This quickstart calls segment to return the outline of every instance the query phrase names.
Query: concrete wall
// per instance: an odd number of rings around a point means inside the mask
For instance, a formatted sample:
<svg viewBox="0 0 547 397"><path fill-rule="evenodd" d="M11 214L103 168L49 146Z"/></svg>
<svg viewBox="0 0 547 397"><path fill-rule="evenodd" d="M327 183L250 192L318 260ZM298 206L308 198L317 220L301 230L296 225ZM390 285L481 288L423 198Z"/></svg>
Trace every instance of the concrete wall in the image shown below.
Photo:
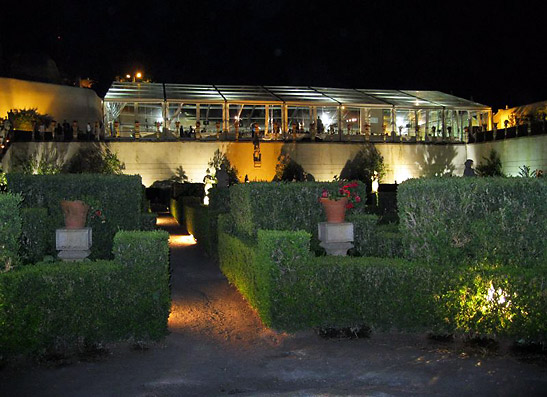
<svg viewBox="0 0 547 397"><path fill-rule="evenodd" d="M299 163L318 180L330 180L341 171L347 161L352 159L360 148L360 144L340 143L299 143L265 142L260 145L262 157L260 167L255 167L253 160L253 146L251 142L203 142L187 141L185 142L114 142L107 144L126 165L125 173L141 175L146 186L150 185L156 180L168 179L176 173L177 168L181 165L191 181L198 182L203 180L209 162L217 149L226 154L232 163L238 170L240 179L247 175L250 180L260 180L269 181L274 178L276 161L281 153L288 154ZM547 170L547 135L530 137L518 138L502 141L465 145L387 144L377 144L376 147L384 157L384 161L387 167L386 183L401 182L412 177L439 175L449 173L459 176L463 174L464 163L467 158L471 158L478 165L493 147L500 154L505 174L517 176L519 167L526 164L532 168ZM65 161L76 151L81 143L44 143L20 143L13 144L3 160L4 171L10 171L14 157L35 156L39 159L46 158L55 151L57 157Z"/></svg>
<svg viewBox="0 0 547 397"><path fill-rule="evenodd" d="M504 174L511 176L517 176L519 173L519 168L525 165L529 166L532 170L538 169L547 171L547 135L535 136L516 138L506 140L473 144L468 145L468 157L475 161L475 166L484 161L483 158L488 157L490 150L494 149L500 156Z"/></svg>
<svg viewBox="0 0 547 397"><path fill-rule="evenodd" d="M81 129L83 130L88 122L92 123L102 120L102 110L101 101L94 91L82 88L36 82L27 81L0 77L0 117L6 118L9 109L33 108L37 108L39 113L51 115L57 121L62 121L65 119L71 123L74 119L78 121Z"/></svg>

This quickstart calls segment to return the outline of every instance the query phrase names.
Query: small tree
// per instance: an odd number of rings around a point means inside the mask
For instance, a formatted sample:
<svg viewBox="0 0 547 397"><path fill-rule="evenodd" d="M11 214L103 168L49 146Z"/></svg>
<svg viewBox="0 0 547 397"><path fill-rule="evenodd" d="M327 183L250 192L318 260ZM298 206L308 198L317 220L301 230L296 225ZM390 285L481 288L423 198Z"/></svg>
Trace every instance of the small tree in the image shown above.
<svg viewBox="0 0 547 397"><path fill-rule="evenodd" d="M373 144L366 143L355 156L353 160L349 160L341 171L339 179L344 180L358 180L366 184L369 190L371 186L374 172L377 172L378 179L380 182L386 173L383 156L381 155Z"/></svg>
<svg viewBox="0 0 547 397"><path fill-rule="evenodd" d="M305 181L307 175L304 170L302 166L288 155L280 154L278 158L278 162L276 165L276 173L273 181Z"/></svg>
<svg viewBox="0 0 547 397"><path fill-rule="evenodd" d="M53 119L50 115L46 114L40 114L37 110L37 108L32 108L28 109L24 108L22 109L11 109L8 113L8 118L10 122L14 129L19 130L23 130L32 131L35 124L45 124L47 128Z"/></svg>
<svg viewBox="0 0 547 397"><path fill-rule="evenodd" d="M93 145L80 148L80 149L63 167L62 173L88 173L111 174L122 174L125 168L125 164L119 160L116 154L111 152L109 148L102 150L99 145Z"/></svg>
<svg viewBox="0 0 547 397"><path fill-rule="evenodd" d="M476 170L479 176L486 177L505 176L502 171L502 165L501 160L497 152L492 148L488 157L483 157L485 163L481 162L476 168Z"/></svg>
<svg viewBox="0 0 547 397"><path fill-rule="evenodd" d="M212 177L214 178L218 169L219 171L222 165L224 166L229 178L229 185L231 185L239 183L238 174L237 169L231 165L231 164L225 153L223 153L218 149L217 149L208 164L210 169L214 169Z"/></svg>

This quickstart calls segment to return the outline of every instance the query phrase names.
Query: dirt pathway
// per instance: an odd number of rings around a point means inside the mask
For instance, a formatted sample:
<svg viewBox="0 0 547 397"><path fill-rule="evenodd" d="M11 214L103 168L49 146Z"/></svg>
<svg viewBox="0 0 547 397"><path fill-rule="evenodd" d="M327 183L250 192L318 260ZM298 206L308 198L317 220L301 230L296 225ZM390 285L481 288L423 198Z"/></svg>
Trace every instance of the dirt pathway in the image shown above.
<svg viewBox="0 0 547 397"><path fill-rule="evenodd" d="M222 396L235 394L245 396L336 396L340 395L397 396L437 395L444 396L479 395L484 396L539 396L547 390L547 368L543 365L519 361L515 355L468 348L456 343L443 344L428 341L423 335L375 334L369 339L348 340L320 339L312 331L288 335L265 328L237 291L228 284L215 263L206 258L198 245L188 245L181 229L169 219L162 219L162 227L171 233L172 294L173 308L169 321L170 335L162 342L139 350L124 344L109 346L108 353L101 356L81 357L61 366L52 363L5 369L0 372L0 395L21 396Z"/></svg>

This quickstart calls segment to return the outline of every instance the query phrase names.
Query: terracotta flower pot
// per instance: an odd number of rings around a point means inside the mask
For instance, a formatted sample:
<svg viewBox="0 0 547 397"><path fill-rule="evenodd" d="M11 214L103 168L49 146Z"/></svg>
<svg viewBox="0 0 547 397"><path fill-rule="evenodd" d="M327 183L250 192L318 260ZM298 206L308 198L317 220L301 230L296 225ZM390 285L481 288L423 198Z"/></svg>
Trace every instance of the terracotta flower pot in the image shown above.
<svg viewBox="0 0 547 397"><path fill-rule="evenodd" d="M347 202L347 198L345 197L338 200L333 200L326 198L319 198L324 208L328 223L343 223L345 219L345 215Z"/></svg>
<svg viewBox="0 0 547 397"><path fill-rule="evenodd" d="M64 215L65 223L65 227L68 229L77 229L84 228L86 223L87 215L88 211L90 207L84 202L80 200L72 201L63 200L60 204Z"/></svg>

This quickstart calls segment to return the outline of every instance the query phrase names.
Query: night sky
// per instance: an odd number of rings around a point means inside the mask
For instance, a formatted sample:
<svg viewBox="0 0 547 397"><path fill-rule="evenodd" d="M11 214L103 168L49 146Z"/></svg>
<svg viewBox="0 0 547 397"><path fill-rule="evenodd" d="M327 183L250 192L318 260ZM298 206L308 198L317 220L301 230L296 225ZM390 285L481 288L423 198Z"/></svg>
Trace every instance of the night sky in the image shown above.
<svg viewBox="0 0 547 397"><path fill-rule="evenodd" d="M40 2L14 2L8 7L4 6L0 34L0 75L54 81L71 81L78 77L89 77L97 81L96 90L102 97L115 76L142 70L152 81L182 83L272 85L309 85L330 87L438 90L476 101L497 108L547 100L547 14L539 2L501 2L495 6L490 3L437 1L434 7L423 2L361 1L298 1L294 0L152 1L140 6L136 1L52 1Z"/></svg>

